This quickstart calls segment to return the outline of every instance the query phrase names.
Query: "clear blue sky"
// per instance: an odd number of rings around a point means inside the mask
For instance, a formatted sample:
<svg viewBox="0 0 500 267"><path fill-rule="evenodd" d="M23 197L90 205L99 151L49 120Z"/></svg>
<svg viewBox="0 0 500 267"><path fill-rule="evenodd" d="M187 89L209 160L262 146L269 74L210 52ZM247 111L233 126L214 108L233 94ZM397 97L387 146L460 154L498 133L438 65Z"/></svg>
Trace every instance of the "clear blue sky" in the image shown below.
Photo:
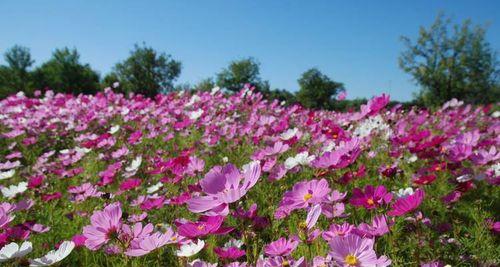
<svg viewBox="0 0 500 267"><path fill-rule="evenodd" d="M16 43L29 47L37 64L47 60L54 49L66 46L76 47L81 54L81 61L90 64L104 76L115 63L126 58L134 44L144 42L158 50L171 54L183 63L182 74L178 82L195 83L218 72L231 60L252 55L261 62L261 76L270 81L272 87L285 88L293 91L297 90L297 79L307 68L316 67L335 80L345 84L349 97L367 97L384 92L390 93L393 98L399 100L409 100L417 87L408 75L398 69L397 58L403 47L399 39L401 35L416 37L420 25L428 26L433 22L439 11L443 11L457 22L469 17L476 23L489 25L488 39L495 50L500 51L500 1L426 1L255 1L165 1L37 1L1 0L0 5L0 54Z"/></svg>

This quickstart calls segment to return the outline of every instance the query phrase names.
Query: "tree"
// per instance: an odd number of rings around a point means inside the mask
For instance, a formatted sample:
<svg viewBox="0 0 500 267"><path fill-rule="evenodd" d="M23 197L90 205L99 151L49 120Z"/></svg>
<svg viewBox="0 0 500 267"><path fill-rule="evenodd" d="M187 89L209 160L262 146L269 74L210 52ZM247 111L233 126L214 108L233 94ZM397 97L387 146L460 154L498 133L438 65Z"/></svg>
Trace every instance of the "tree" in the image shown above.
<svg viewBox="0 0 500 267"><path fill-rule="evenodd" d="M300 89L297 93L296 97L299 102L304 106L308 108L322 109L326 109L330 108L334 96L340 92L345 90L343 84L336 82L332 80L327 76L323 74L316 68L312 68L303 73L301 77L298 81Z"/></svg>
<svg viewBox="0 0 500 267"><path fill-rule="evenodd" d="M245 84L250 84L255 87L257 91L262 91L269 90L269 84L267 81L263 81L260 77L260 63L250 56L249 58L232 61L227 68L223 69L219 74L217 74L216 84L222 88L226 88L230 91L237 92L243 88Z"/></svg>
<svg viewBox="0 0 500 267"><path fill-rule="evenodd" d="M422 87L417 96L417 100L427 105L439 105L452 98L456 98L471 103L486 103L498 100L500 96L498 86L499 70L496 55L485 38L486 29L479 26L472 27L470 20L466 20L462 25L450 25L450 19L445 19L441 13L429 29L421 27L418 39L414 43L407 37L401 37L407 49L399 57L399 65L406 72L412 75L415 82Z"/></svg>
<svg viewBox="0 0 500 267"><path fill-rule="evenodd" d="M19 91L23 91L30 94L32 88L31 81L30 67L34 64L34 60L32 60L30 52L28 48L16 45L5 52L4 58L7 63L7 66L0 66L0 98L2 98Z"/></svg>
<svg viewBox="0 0 500 267"><path fill-rule="evenodd" d="M216 85L213 79L211 78L208 78L201 80L199 83L194 86L194 89L200 91L211 91Z"/></svg>
<svg viewBox="0 0 500 267"><path fill-rule="evenodd" d="M172 59L171 55L167 55L156 51L152 48L145 45L141 46L136 44L130 55L126 60L115 65L113 72L108 75L113 75L118 78L121 90L126 93L131 92L139 93L151 97L157 94L174 90L173 82L178 78L181 72L181 62Z"/></svg>
<svg viewBox="0 0 500 267"><path fill-rule="evenodd" d="M99 89L99 74L91 68L89 64L84 64L80 63L80 56L76 49L62 48L64 49L56 49L52 55L51 59L43 64L33 72L34 86L41 89L45 88L49 88L57 92L71 93L76 94L83 93L88 94L97 92Z"/></svg>

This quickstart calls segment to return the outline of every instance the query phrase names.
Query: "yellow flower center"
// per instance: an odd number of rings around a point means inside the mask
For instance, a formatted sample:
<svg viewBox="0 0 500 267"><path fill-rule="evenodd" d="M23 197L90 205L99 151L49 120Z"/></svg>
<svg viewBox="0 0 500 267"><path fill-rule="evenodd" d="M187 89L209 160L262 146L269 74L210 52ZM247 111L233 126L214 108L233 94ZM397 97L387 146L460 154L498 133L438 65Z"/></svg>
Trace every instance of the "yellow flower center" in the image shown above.
<svg viewBox="0 0 500 267"><path fill-rule="evenodd" d="M304 229L308 227L307 226L306 222L302 221L304 222L300 222L299 224L299 228L300 228Z"/></svg>
<svg viewBox="0 0 500 267"><path fill-rule="evenodd" d="M290 266L290 265L289 261L285 260L282 262L282 266L285 267Z"/></svg>
<svg viewBox="0 0 500 267"><path fill-rule="evenodd" d="M368 198L366 202L367 202L368 205L374 205L375 203L373 199L372 198Z"/></svg>
<svg viewBox="0 0 500 267"><path fill-rule="evenodd" d="M345 258L345 262L349 265L356 265L358 263L358 259L352 254L348 254Z"/></svg>
<svg viewBox="0 0 500 267"><path fill-rule="evenodd" d="M306 194L305 194L303 198L304 198L304 201L307 201L313 197L313 195L309 193L308 193Z"/></svg>
<svg viewBox="0 0 500 267"><path fill-rule="evenodd" d="M205 227L205 225L201 225L197 226L198 230L203 230Z"/></svg>

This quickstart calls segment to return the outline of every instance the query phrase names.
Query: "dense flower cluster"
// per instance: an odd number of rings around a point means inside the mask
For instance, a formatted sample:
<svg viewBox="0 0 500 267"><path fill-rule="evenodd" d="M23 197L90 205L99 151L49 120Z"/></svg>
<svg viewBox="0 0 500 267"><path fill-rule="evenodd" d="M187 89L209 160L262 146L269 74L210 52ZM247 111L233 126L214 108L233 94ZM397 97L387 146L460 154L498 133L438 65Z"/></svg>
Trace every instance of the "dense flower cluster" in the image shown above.
<svg viewBox="0 0 500 267"><path fill-rule="evenodd" d="M149 99L139 95L122 96L108 89L95 95L70 95L36 92L36 97L30 98L21 93L0 101L0 263L48 266L63 260L69 265L124 265L137 259L138 265L179 266L374 266L405 265L439 266L464 262L471 264L497 264L500 226L498 214L500 174L500 118L491 115L496 107L477 107L448 103L435 112L414 108L406 111L399 105L388 107L389 95L374 97L356 111L342 113L308 109L266 101L250 87L245 87L241 92L228 96L216 88L210 92L178 92ZM479 243L487 244L488 248L477 247Z"/></svg>

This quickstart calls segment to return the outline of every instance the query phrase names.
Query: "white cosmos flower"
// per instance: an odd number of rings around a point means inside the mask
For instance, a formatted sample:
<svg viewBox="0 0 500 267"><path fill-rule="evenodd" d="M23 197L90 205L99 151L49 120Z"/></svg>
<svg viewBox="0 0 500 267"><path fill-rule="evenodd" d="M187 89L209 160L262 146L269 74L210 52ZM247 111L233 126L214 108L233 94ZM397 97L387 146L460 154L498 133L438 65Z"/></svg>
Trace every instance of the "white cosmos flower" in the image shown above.
<svg viewBox="0 0 500 267"><path fill-rule="evenodd" d="M192 120L196 120L200 117L202 116L204 111L202 109L198 109L198 110L190 112L189 114L189 118Z"/></svg>
<svg viewBox="0 0 500 267"><path fill-rule="evenodd" d="M308 155L310 154L306 151L305 151L295 155L297 156L287 158L284 164L286 169L290 170L299 165L309 165L311 161L312 161L316 158L315 157L314 155Z"/></svg>
<svg viewBox="0 0 500 267"><path fill-rule="evenodd" d="M472 176L468 174L463 174L465 175L462 175L456 178L457 182L462 183L467 181L472 180L473 177Z"/></svg>
<svg viewBox="0 0 500 267"><path fill-rule="evenodd" d="M225 164L226 163L228 162L228 157L223 157L222 160Z"/></svg>
<svg viewBox="0 0 500 267"><path fill-rule="evenodd" d="M86 154L90 152L92 150L88 148L75 147L74 149L77 153L81 153Z"/></svg>
<svg viewBox="0 0 500 267"><path fill-rule="evenodd" d="M17 185L12 185L8 187L3 187L1 190L1 191L4 196L4 197L11 198L20 193L22 193L27 190L27 185L29 185L25 182L22 182Z"/></svg>
<svg viewBox="0 0 500 267"><path fill-rule="evenodd" d="M204 247L205 246L205 242L202 240L198 239L197 243L195 243L191 241L188 243L181 245L180 249L176 251L177 256L182 257L189 257L194 255L201 251Z"/></svg>
<svg viewBox="0 0 500 267"><path fill-rule="evenodd" d="M244 244L243 241L235 239L232 239L230 240L224 244L224 248L228 248L233 247L241 248L243 245Z"/></svg>
<svg viewBox="0 0 500 267"><path fill-rule="evenodd" d="M291 128L293 129L289 129L281 134L280 136L282 140L289 140L295 136L298 132L298 129L296 128Z"/></svg>
<svg viewBox="0 0 500 267"><path fill-rule="evenodd" d="M116 125L112 126L108 132L108 133L113 134L119 131L120 127L120 125Z"/></svg>
<svg viewBox="0 0 500 267"><path fill-rule="evenodd" d="M147 188L147 193L150 194L151 194L159 190L163 185L164 184L160 182L156 184Z"/></svg>
<svg viewBox="0 0 500 267"><path fill-rule="evenodd" d="M15 173L15 169L10 169L12 170L4 171L0 171L0 180L8 179L9 178L13 177Z"/></svg>
<svg viewBox="0 0 500 267"><path fill-rule="evenodd" d="M413 188L411 187L410 187L403 189L399 189L397 193L396 191L395 194L396 194L398 198L405 197L413 194L414 192Z"/></svg>
<svg viewBox="0 0 500 267"><path fill-rule="evenodd" d="M211 95L215 95L218 91L220 91L221 88L217 86L213 88L212 87L211 94Z"/></svg>
<svg viewBox="0 0 500 267"><path fill-rule="evenodd" d="M137 170L140 166L142 162L142 158L141 156L138 156L131 162L130 166L126 167L125 170L127 172L133 172L137 171Z"/></svg>
<svg viewBox="0 0 500 267"><path fill-rule="evenodd" d="M75 246L75 243L72 241L63 241L57 250L53 250L48 252L45 256L32 260L30 260L30 266L49 266L62 260L68 256L71 253Z"/></svg>
<svg viewBox="0 0 500 267"><path fill-rule="evenodd" d="M189 102L185 104L185 107L189 107L193 105L195 103L201 100L201 98L197 95L196 94L191 97Z"/></svg>
<svg viewBox="0 0 500 267"><path fill-rule="evenodd" d="M32 251L32 243L28 241L22 243L21 247L16 243L14 243L14 242L4 246L0 251L0 262L4 262L11 259L15 258L19 258L24 256Z"/></svg>
<svg viewBox="0 0 500 267"><path fill-rule="evenodd" d="M417 156L414 154L412 154L407 160L408 163L412 163L418 160L418 156Z"/></svg>

